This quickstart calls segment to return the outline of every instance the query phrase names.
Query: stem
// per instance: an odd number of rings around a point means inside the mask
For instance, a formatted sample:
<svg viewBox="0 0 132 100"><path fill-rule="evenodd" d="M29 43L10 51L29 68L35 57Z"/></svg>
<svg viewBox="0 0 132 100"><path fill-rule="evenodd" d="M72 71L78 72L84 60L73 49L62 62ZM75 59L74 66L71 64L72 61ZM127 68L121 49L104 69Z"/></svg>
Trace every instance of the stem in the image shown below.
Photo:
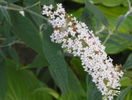
<svg viewBox="0 0 132 100"><path fill-rule="evenodd" d="M127 0L129 7L130 10L131 8L131 1L129 0Z"/></svg>
<svg viewBox="0 0 132 100"><path fill-rule="evenodd" d="M30 6L24 8L27 9L31 8L40 4L40 1L37 2Z"/></svg>
<svg viewBox="0 0 132 100"><path fill-rule="evenodd" d="M105 27L104 24L100 29L95 32L95 34L98 34L104 31Z"/></svg>
<svg viewBox="0 0 132 100"><path fill-rule="evenodd" d="M38 2L32 5L33 6L25 7L25 8L15 4L9 4L9 6L4 6L0 5L0 7L2 7L9 10L20 11L25 11L30 13L41 18L45 20L49 20L48 19L41 15L27 8L30 8L39 4L41 2ZM8 3L4 1L0 1L1 2L6 4Z"/></svg>
<svg viewBox="0 0 132 100"><path fill-rule="evenodd" d="M20 11L20 9L15 8L11 7L3 6L0 5L0 8L4 8L4 9L16 11Z"/></svg>
<svg viewBox="0 0 132 100"><path fill-rule="evenodd" d="M106 38L103 43L103 45L106 43L113 33L113 32L118 30L115 28L114 31L110 31L109 27L108 29L108 34ZM128 1L129 9L124 15L124 17L126 17L132 12L132 8L130 0L126 0ZM121 24L118 26L119 27Z"/></svg>
<svg viewBox="0 0 132 100"><path fill-rule="evenodd" d="M108 34L103 43L104 46L113 33L108 27Z"/></svg>
<svg viewBox="0 0 132 100"><path fill-rule="evenodd" d="M41 18L45 20L49 20L48 19L41 15L40 15L37 13L31 10L27 9L28 10L24 10L32 14Z"/></svg>
<svg viewBox="0 0 132 100"><path fill-rule="evenodd" d="M2 41L6 40L6 38L0 38L0 41Z"/></svg>
<svg viewBox="0 0 132 100"><path fill-rule="evenodd" d="M22 42L17 40L15 41L14 41L10 43L5 45L1 45L0 48L2 48L6 47L11 46L17 43L22 44L24 43Z"/></svg>
<svg viewBox="0 0 132 100"><path fill-rule="evenodd" d="M45 20L49 20L48 19L41 15L29 9L25 8L22 7L14 4L11 4L12 6L21 8L23 11L26 11L32 14L41 18ZM39 3L41 2L39 2L35 4L34 4L28 8L34 7L32 6L35 5Z"/></svg>

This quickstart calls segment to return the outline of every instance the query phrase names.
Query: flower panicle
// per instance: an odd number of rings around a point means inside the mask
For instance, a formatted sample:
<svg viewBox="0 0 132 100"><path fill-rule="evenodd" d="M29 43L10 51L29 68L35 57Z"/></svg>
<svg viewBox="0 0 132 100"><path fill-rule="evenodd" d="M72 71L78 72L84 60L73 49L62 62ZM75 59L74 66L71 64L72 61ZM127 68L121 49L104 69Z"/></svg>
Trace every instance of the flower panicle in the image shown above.
<svg viewBox="0 0 132 100"><path fill-rule="evenodd" d="M73 54L75 56L80 57L84 70L89 73L92 77L93 78L92 80L96 85L97 87L101 92L103 96L104 94L105 100L113 100L113 97L119 94L120 92L120 86L121 86L119 82L120 78L123 76L123 72L120 70L115 70L117 69L112 63L112 59L106 55L105 48L101 43L101 42L98 37L96 37L93 33L93 31L90 31L86 24L77 20L76 18L71 15L68 15L65 11L65 10L62 6L62 4L57 4L57 6L55 9L52 4L48 6L44 5L43 8L42 14L48 17L49 21L52 25L54 29L53 33L50 37L52 42L62 44L61 47L66 51L69 53Z"/></svg>

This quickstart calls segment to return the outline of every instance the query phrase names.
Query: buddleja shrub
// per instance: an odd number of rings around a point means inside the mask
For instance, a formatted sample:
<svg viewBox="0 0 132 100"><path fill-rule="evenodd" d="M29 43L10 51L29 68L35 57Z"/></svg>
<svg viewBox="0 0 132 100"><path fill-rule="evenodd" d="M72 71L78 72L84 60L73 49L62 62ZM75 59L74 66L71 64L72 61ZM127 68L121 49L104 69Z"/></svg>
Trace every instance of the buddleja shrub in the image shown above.
<svg viewBox="0 0 132 100"><path fill-rule="evenodd" d="M2 0L0 3L0 48L0 65L0 100L131 100L132 96L131 75L132 58L131 54L132 41L131 28L126 26L131 23L132 19L131 18L132 9L131 5L131 1L125 1L119 0L118 3L113 0L109 2L105 0L101 1L92 0L92 3L87 0L83 1L79 0L74 0L68 1L62 0L26 0L23 1L19 0ZM116 16L113 23L113 17L110 16L114 9L118 12L112 13L112 16ZM70 6L70 4L74 7L80 9L76 11ZM106 54L115 54L117 58L113 55L109 56ZM107 17L106 18L102 11L106 13ZM116 10L118 8L123 9L121 10ZM119 63L117 64L112 64L114 62ZM96 3L100 3L97 6ZM125 9L127 5L128 9ZM117 15L118 13L123 15ZM124 26L128 28L126 30ZM67 13L65 10L66 7ZM117 22L115 26L116 20ZM123 33L125 32L129 34ZM61 2L63 3L56 3ZM110 23L109 25L108 20Z"/></svg>

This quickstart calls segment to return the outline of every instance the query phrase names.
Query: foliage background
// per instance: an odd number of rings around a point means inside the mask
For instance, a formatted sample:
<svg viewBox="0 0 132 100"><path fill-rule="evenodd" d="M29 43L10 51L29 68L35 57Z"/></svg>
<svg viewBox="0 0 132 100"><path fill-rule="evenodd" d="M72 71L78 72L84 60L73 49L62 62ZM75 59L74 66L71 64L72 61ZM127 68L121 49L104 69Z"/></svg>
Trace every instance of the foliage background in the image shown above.
<svg viewBox="0 0 132 100"><path fill-rule="evenodd" d="M132 36L132 6L131 8L132 1L130 0L72 0L0 0L0 100L102 100L101 94L96 88L94 83L92 83L91 78L86 72L84 72L79 58L75 57L63 52L59 45L51 42L49 36L53 31L51 26L47 22L46 18L41 15L42 5L47 4L55 4L59 2L63 3L66 10L69 14L73 14L79 20L84 22L88 25L90 29L94 31L95 35L99 36L102 42L106 47L106 52L114 59L113 64L122 64L121 69L125 72L124 76L121 80L121 94L117 97L115 97L115 100L132 100ZM20 15L20 11L25 11L25 16Z"/></svg>

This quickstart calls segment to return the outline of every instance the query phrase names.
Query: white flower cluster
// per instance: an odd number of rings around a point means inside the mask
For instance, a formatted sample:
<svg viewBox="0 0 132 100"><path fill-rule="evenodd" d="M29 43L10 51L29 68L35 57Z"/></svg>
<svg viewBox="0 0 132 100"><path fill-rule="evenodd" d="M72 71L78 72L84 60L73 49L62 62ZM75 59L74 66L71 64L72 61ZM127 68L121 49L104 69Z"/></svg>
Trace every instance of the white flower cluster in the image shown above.
<svg viewBox="0 0 132 100"><path fill-rule="evenodd" d="M122 76L123 76L123 72L119 70L116 70L116 68L112 63L112 59L106 55L105 48L101 43L98 37L95 37L92 31L89 30L85 23L77 21L75 17L72 17L72 15L68 15L65 11L65 10L62 6L62 4L57 4L57 7L55 8L51 5L48 6L44 5L42 14L48 17L49 19L49 21L52 25L54 29L54 31L52 35L51 36L51 40L56 43L60 43L62 44L62 48L66 50L67 52L79 57L81 59L84 70L86 71L92 76L93 80L92 80L96 85L97 87L105 97L105 100L113 100L113 97L118 94L119 94L120 85L119 81Z"/></svg>

